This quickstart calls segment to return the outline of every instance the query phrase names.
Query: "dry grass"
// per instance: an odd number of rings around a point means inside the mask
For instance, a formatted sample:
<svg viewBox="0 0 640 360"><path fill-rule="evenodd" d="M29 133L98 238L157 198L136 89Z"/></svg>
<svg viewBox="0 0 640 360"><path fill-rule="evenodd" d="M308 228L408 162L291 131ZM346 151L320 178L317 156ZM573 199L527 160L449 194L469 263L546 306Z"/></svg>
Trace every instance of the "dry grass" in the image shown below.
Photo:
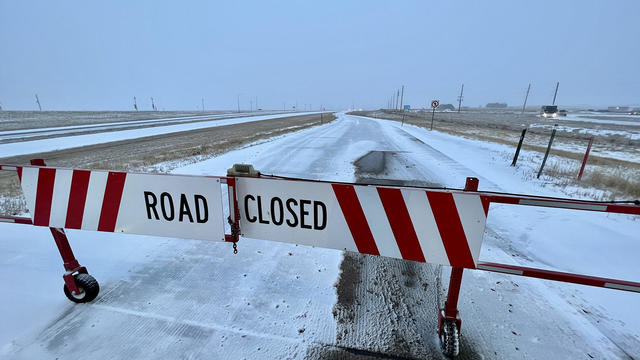
<svg viewBox="0 0 640 360"><path fill-rule="evenodd" d="M597 188L602 188L611 189L615 193L621 194L631 199L640 199L640 182L631 178L627 172L617 167L613 172L606 173L602 172L593 172L584 177L583 178L583 182Z"/></svg>

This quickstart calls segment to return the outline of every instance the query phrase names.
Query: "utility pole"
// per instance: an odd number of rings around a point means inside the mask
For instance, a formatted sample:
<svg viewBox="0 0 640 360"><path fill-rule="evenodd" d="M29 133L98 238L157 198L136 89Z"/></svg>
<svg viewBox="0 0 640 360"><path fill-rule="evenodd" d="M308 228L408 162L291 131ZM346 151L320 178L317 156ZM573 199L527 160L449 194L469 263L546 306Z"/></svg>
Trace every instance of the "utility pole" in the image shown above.
<svg viewBox="0 0 640 360"><path fill-rule="evenodd" d="M402 91L400 103L400 110L404 111L403 108L403 101L404 89L404 85L402 85Z"/></svg>
<svg viewBox="0 0 640 360"><path fill-rule="evenodd" d="M240 94L238 94L237 97L237 111L239 114L240 110L240 104L239 97L240 99Z"/></svg>
<svg viewBox="0 0 640 360"><path fill-rule="evenodd" d="M35 94L36 101L39 108L39 111L42 111L41 105L37 94Z"/></svg>
<svg viewBox="0 0 640 360"><path fill-rule="evenodd" d="M460 112L461 108L461 103L463 99L463 96L464 84L462 84L461 89L460 96L459 94L458 100L459 104L458 109L458 113Z"/></svg>
<svg viewBox="0 0 640 360"><path fill-rule="evenodd" d="M558 90L559 84L559 83L558 81L556 86L554 95L552 105L555 105L556 98Z"/></svg>
<svg viewBox="0 0 640 360"><path fill-rule="evenodd" d="M531 86L531 84L529 83L525 98L521 113L524 113L528 97Z"/></svg>
<svg viewBox="0 0 640 360"><path fill-rule="evenodd" d="M135 96L133 97L134 103L134 107L135 111L138 111L137 100Z"/></svg>
<svg viewBox="0 0 640 360"><path fill-rule="evenodd" d="M205 111L204 106L204 97L202 97L202 112L204 112Z"/></svg>
<svg viewBox="0 0 640 360"><path fill-rule="evenodd" d="M155 105L153 97L149 98L151 99L152 106L152 110L154 111L158 110L157 109Z"/></svg>
<svg viewBox="0 0 640 360"><path fill-rule="evenodd" d="M398 88L396 95L396 103L395 110L398 110L399 101L400 95L400 91Z"/></svg>
<svg viewBox="0 0 640 360"><path fill-rule="evenodd" d="M253 100L254 99L250 98L250 112L254 111L253 110Z"/></svg>

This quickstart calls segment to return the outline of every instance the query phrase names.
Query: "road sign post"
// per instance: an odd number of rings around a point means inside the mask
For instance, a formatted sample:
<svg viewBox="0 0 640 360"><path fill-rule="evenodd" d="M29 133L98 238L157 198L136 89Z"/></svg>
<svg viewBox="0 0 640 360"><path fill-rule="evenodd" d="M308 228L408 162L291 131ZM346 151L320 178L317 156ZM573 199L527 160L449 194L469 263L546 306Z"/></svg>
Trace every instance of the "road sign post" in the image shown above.
<svg viewBox="0 0 640 360"><path fill-rule="evenodd" d="M435 110L439 105L439 100L432 100L431 104L432 110L432 115L430 131L431 130L433 129L433 124L434 120Z"/></svg>

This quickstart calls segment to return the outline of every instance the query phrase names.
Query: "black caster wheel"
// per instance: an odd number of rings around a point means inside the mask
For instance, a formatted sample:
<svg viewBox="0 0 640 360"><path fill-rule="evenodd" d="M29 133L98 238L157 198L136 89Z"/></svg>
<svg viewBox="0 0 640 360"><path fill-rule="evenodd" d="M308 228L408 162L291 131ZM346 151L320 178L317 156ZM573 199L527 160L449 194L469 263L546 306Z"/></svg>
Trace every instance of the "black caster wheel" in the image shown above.
<svg viewBox="0 0 640 360"><path fill-rule="evenodd" d="M78 294L72 294L65 283L64 288L64 292L67 298L73 302L78 303L84 303L89 302L95 299L99 292L99 284L95 278L88 274L81 273L74 276L75 281L78 288L79 292Z"/></svg>
<svg viewBox="0 0 640 360"><path fill-rule="evenodd" d="M454 358L459 355L460 347L460 341L459 330L455 321L445 321L443 324L443 330L440 339L442 350L444 355L450 358Z"/></svg>

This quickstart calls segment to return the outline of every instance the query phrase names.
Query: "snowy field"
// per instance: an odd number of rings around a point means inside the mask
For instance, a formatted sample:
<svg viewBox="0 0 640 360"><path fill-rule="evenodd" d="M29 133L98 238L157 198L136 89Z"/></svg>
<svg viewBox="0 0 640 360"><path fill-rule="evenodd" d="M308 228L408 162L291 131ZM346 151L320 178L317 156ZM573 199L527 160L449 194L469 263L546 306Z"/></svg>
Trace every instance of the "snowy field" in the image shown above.
<svg viewBox="0 0 640 360"><path fill-rule="evenodd" d="M542 118L537 111L523 113L506 110L497 110L472 109L462 112L435 112L435 129L464 136L480 139L495 139L494 142L503 142L508 141L517 144L522 130L527 129L524 145L537 146L544 150L548 144L551 131L557 123L557 132L552 149L569 151L579 156L584 154L590 136L595 137L592 155L607 159L640 162L640 116L634 115L593 113L585 112L572 112L567 116L560 116L556 118ZM405 113L406 120L413 123L430 125L431 112ZM400 120L402 116L401 112L376 111L370 112L373 116Z"/></svg>
<svg viewBox="0 0 640 360"><path fill-rule="evenodd" d="M0 246L0 276L5 288L0 314L0 357L10 359L57 358L133 358L308 359L339 358L439 358L434 324L417 321L427 308L434 314L442 299L438 296L446 287L448 270L426 264L411 265L427 285L396 289L403 294L398 309L391 290L398 286L389 280L385 288L366 281L379 273L363 274L363 281L374 297L355 318L367 327L354 328L373 336L358 338L336 313L336 286L344 279L343 252L247 239L238 242L239 254L233 255L230 244L201 241L69 231L72 246L80 262L100 281L101 295L91 304L72 305L62 294L61 263L48 229L0 223L4 236ZM570 197L575 190L554 186L552 178L532 179L541 158L538 153L523 151L517 168L510 167L513 147L457 137L396 122L341 114L332 123L259 142L206 161L179 167L167 166L182 174L223 175L233 163L251 163L263 173L335 181L356 181L354 161L373 150L392 154L381 176L386 179L417 180L461 189L467 176L479 177L481 190ZM640 294L536 280L478 271L465 271L459 308L462 316L463 358L569 358L624 359L640 357ZM500 262L640 281L638 262L640 221L637 217L573 211L492 205L480 260ZM383 263L392 272L395 263Z"/></svg>
<svg viewBox="0 0 640 360"><path fill-rule="evenodd" d="M30 138L42 137L46 136L51 137L63 135L68 135L76 133L120 130L128 128L150 127L151 126L176 124L188 122L193 122L229 118L233 118L260 115L267 115L272 112L250 113L231 113L230 112L212 115L185 116L138 120L120 121L104 123L62 126L48 127L42 127L30 129L8 130L0 131L0 143L15 140L23 141ZM0 129L4 125L0 118Z"/></svg>
<svg viewBox="0 0 640 360"><path fill-rule="evenodd" d="M96 144L106 143L164 134L196 130L243 123L257 121L261 121L286 117L291 117L290 113L284 114L252 116L235 118L167 125L153 127L128 130L120 130L118 129L104 133L100 133L54 137L40 140L26 141L0 144L0 153L4 157L8 157L33 153L53 151ZM69 133L73 133L77 126L72 129L67 129L61 130ZM171 123L173 119L163 119L167 122ZM311 112L309 113L300 113L300 115L311 114L316 114Z"/></svg>

